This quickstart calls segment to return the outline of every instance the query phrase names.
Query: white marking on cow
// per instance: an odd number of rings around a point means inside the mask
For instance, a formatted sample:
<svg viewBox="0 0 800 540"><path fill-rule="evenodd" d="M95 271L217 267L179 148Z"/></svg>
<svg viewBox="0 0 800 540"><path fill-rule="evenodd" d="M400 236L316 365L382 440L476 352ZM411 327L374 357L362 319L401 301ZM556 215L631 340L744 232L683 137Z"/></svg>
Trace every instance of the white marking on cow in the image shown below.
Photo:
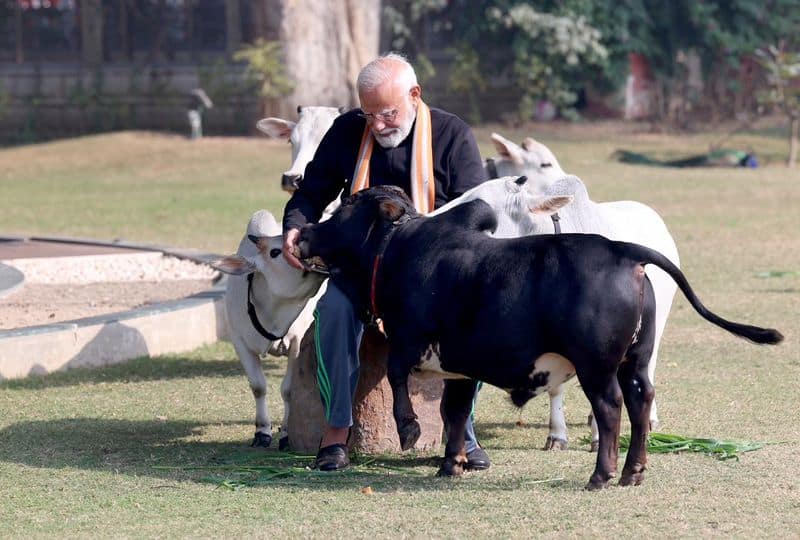
<svg viewBox="0 0 800 540"><path fill-rule="evenodd" d="M439 356L439 347L438 342L430 345L420 359L420 363L411 368L412 374L421 378L436 378L459 379L463 379L468 378L462 375L446 371L442 368Z"/></svg>
<svg viewBox="0 0 800 540"><path fill-rule="evenodd" d="M534 381L544 373L547 377L547 383L534 389L535 395L538 395L546 391L549 393L558 388L565 382L575 375L575 367L567 358L555 353L546 353L535 360L533 369L529 375L529 380Z"/></svg>

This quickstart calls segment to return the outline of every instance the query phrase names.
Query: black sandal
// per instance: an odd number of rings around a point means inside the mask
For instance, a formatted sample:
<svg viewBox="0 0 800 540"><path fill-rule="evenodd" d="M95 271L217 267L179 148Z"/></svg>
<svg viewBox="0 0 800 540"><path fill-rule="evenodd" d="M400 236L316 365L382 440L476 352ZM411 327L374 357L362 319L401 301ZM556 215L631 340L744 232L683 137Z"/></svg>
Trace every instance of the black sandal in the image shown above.
<svg viewBox="0 0 800 540"><path fill-rule="evenodd" d="M321 471L333 471L342 470L348 467L350 463L346 444L339 443L320 448L316 456L313 468L319 469Z"/></svg>

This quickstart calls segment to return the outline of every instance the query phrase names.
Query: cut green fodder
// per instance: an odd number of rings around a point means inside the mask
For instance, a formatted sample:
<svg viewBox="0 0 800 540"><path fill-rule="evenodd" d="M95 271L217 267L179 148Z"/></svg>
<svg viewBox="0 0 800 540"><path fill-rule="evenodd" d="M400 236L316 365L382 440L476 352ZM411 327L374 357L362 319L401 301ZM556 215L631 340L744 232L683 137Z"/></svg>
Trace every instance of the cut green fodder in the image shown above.
<svg viewBox="0 0 800 540"><path fill-rule="evenodd" d="M693 438L670 434L653 432L648 435L647 453L670 453L691 452L702 453L720 460L738 460L741 453L754 451L762 448L766 443L743 441L727 441L709 438ZM621 450L627 451L630 446L630 436L621 434L619 443ZM582 444L591 444L591 438L587 436L580 440Z"/></svg>
<svg viewBox="0 0 800 540"><path fill-rule="evenodd" d="M347 485L345 484L360 485L366 481L397 476L426 476L422 472L412 469L413 465L403 466L394 466L379 457L356 456L346 470L332 472L327 472L311 469L308 465L315 457L287 452L265 452L247 451L220 458L207 465L171 466L155 466L154 469L188 471L209 471L209 475L201 477L199 481L215 485L219 488L234 490L245 487L253 487L269 485L294 486L307 486L313 483Z"/></svg>

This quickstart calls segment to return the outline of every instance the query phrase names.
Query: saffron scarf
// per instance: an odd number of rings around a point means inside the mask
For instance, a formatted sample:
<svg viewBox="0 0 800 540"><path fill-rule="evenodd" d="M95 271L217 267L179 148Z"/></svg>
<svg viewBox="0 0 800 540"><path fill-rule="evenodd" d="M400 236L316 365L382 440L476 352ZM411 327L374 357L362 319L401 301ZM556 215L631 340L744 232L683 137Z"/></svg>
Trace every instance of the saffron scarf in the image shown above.
<svg viewBox="0 0 800 540"><path fill-rule="evenodd" d="M420 99L417 109L416 123L412 145L412 157L410 175L410 180L412 200L418 212L425 214L430 212L434 209L435 199L435 186L433 170L433 162L431 116L429 107ZM369 187L369 164L375 142L368 123L363 133L351 187L351 194Z"/></svg>

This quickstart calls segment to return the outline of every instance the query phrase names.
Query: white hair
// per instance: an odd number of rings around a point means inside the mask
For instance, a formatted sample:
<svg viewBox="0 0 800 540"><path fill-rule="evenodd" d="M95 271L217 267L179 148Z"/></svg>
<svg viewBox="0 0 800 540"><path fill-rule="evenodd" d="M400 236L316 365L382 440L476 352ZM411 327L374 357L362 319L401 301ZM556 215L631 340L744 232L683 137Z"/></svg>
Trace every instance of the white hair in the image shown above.
<svg viewBox="0 0 800 540"><path fill-rule="evenodd" d="M401 83L405 86L404 90L409 90L418 84L416 75L414 69L404 56L398 53L390 52L375 59L362 68L357 79L357 88L359 92L372 90L391 80L393 72L393 65L400 64L402 69L398 77L397 82Z"/></svg>

